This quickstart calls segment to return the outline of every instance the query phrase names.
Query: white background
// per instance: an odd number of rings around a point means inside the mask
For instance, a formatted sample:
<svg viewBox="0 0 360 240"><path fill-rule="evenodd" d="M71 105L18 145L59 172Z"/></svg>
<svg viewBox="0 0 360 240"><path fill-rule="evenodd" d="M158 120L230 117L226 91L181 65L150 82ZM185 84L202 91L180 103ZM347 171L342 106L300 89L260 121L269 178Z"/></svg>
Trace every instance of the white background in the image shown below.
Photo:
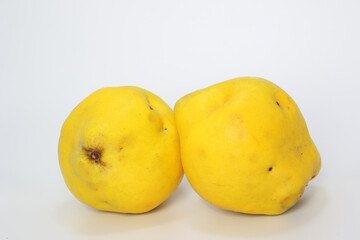
<svg viewBox="0 0 360 240"><path fill-rule="evenodd" d="M229 238L298 239L360 239L360 233L360 162L360 95L360 0L246 1L185 1L100 1L0 0L0 239L225 239ZM205 202L193 191L185 178L175 193L157 209L147 214L131 215L100 212L87 207L74 198L64 184L58 164L57 145L61 126L66 117L79 102L96 89L107 86L133 85L142 87L157 94L173 107L177 99L190 92L237 76L259 76L272 81L288 92L298 104L306 120L312 137L322 156L323 165L319 176L309 184L303 197L292 209L280 216L254 216L224 211Z"/></svg>

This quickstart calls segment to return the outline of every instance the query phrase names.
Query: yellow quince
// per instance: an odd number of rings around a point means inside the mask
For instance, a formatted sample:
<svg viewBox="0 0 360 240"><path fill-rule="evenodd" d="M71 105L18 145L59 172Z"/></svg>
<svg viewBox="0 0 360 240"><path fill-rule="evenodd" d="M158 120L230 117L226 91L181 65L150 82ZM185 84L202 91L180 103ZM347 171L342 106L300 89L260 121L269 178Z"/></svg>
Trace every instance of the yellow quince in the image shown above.
<svg viewBox="0 0 360 240"><path fill-rule="evenodd" d="M165 102L150 92L137 87L111 87L98 90L81 102L71 113L62 126L58 149L59 162L65 182L71 192L82 202L92 207L100 210L125 213L143 213L151 210L158 206L174 192L182 179L183 171L180 159L179 141L178 134L175 124L173 112Z"/></svg>
<svg viewBox="0 0 360 240"><path fill-rule="evenodd" d="M288 94L274 84L264 79L249 77L244 77L223 82L187 95L180 99L175 106L175 117L180 137L182 162L185 173L192 187L205 200L221 208L242 213L274 215L281 214L295 204L302 195L308 182L318 174L321 164L320 156L309 134L306 124L298 107Z"/></svg>

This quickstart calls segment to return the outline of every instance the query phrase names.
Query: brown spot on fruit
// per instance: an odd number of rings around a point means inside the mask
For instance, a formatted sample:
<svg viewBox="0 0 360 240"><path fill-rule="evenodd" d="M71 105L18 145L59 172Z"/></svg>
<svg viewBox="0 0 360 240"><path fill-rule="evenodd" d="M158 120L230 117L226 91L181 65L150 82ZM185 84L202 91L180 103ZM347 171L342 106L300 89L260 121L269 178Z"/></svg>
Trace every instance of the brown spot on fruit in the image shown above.
<svg viewBox="0 0 360 240"><path fill-rule="evenodd" d="M164 130L167 130L167 128L164 128Z"/></svg>
<svg viewBox="0 0 360 240"><path fill-rule="evenodd" d="M315 178L316 176L317 175L313 175L311 178L311 180Z"/></svg>
<svg viewBox="0 0 360 240"><path fill-rule="evenodd" d="M229 121L225 130L225 133L229 139L234 139L237 141L244 139L246 136L246 129L244 120L242 116L238 114L233 114L235 115L230 116Z"/></svg>
<svg viewBox="0 0 360 240"><path fill-rule="evenodd" d="M285 197L280 203L281 207L285 209L289 208L288 207L291 196L292 195Z"/></svg>
<svg viewBox="0 0 360 240"><path fill-rule="evenodd" d="M96 163L97 163L101 160L100 159L101 154L97 152L93 151L91 151L87 154L89 154L90 159Z"/></svg>
<svg viewBox="0 0 360 240"><path fill-rule="evenodd" d="M222 187L231 187L231 185L226 184L222 184L213 182L211 183L215 185L215 186Z"/></svg>
<svg viewBox="0 0 360 240"><path fill-rule="evenodd" d="M101 158L102 150L86 149L88 148L83 147L84 151L86 151L87 154L90 161L94 163L99 164L103 166L107 165L102 161L101 162Z"/></svg>
<svg viewBox="0 0 360 240"><path fill-rule="evenodd" d="M113 208L113 205L107 201L106 200L102 200L101 202L107 205L111 208Z"/></svg>
<svg viewBox="0 0 360 240"><path fill-rule="evenodd" d="M152 111L153 109L153 107L149 105L149 107Z"/></svg>
<svg viewBox="0 0 360 240"><path fill-rule="evenodd" d="M278 101L276 101L276 103L280 108L280 105Z"/></svg>
<svg viewBox="0 0 360 240"><path fill-rule="evenodd" d="M270 167L269 166L268 171L272 171L272 169L274 168Z"/></svg>
<svg viewBox="0 0 360 240"><path fill-rule="evenodd" d="M293 192L295 193L290 194L284 198L282 199L284 200L280 201L280 204L283 209L287 209L292 206L300 199L304 192L305 188L305 186L304 186L300 188L298 192Z"/></svg>
<svg viewBox="0 0 360 240"><path fill-rule="evenodd" d="M90 182L87 181L87 185L94 191L98 191L98 189L96 185L94 183Z"/></svg>

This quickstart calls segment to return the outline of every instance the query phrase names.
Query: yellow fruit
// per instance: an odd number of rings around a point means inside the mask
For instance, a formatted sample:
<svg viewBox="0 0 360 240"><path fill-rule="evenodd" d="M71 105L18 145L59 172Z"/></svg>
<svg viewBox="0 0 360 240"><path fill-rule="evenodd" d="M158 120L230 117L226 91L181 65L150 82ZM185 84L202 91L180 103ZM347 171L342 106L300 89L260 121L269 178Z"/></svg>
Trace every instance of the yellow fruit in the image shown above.
<svg viewBox="0 0 360 240"><path fill-rule="evenodd" d="M175 117L180 137L182 161L185 173L191 185L200 196L209 202L221 208L233 211L254 214L274 215L283 213L297 202L302 195L308 182L318 174L321 162L319 154L309 135L307 127L302 115L295 102L281 89L269 81L260 78L244 77L223 82L185 96L176 103L175 110Z"/></svg>
<svg viewBox="0 0 360 240"><path fill-rule="evenodd" d="M59 162L64 179L70 191L82 202L96 209L115 212L130 213L141 213L149 211L156 207L172 194L179 184L183 175L183 171L180 159L179 140L177 130L175 126L173 111L157 96L143 89L136 87L111 87L98 90L89 96L78 105L67 118L62 127L58 150Z"/></svg>

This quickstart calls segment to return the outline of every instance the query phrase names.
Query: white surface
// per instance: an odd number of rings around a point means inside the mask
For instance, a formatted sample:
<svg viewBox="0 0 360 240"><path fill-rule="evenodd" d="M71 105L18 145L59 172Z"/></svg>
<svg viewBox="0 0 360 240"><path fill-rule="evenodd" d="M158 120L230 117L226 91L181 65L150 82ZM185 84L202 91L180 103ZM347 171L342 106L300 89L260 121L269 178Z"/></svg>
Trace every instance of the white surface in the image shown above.
<svg viewBox="0 0 360 240"><path fill-rule="evenodd" d="M0 162L0 239L224 239L228 238L301 239L359 239L360 194L359 190L360 78L360 1L256 1L88 1L32 1L0 0ZM148 89L161 97L171 106L184 94L234 77L247 75L267 78L286 90L297 102L307 122L311 134L322 156L323 163L320 175L309 184L303 197L296 206L281 216L252 216L224 211L208 204L194 193L185 179L172 197L154 211L144 215L129 215L106 213L93 210L77 201L66 188L59 169L57 155L57 143L62 123L73 108L84 98L96 89L106 86L135 85Z"/></svg>

